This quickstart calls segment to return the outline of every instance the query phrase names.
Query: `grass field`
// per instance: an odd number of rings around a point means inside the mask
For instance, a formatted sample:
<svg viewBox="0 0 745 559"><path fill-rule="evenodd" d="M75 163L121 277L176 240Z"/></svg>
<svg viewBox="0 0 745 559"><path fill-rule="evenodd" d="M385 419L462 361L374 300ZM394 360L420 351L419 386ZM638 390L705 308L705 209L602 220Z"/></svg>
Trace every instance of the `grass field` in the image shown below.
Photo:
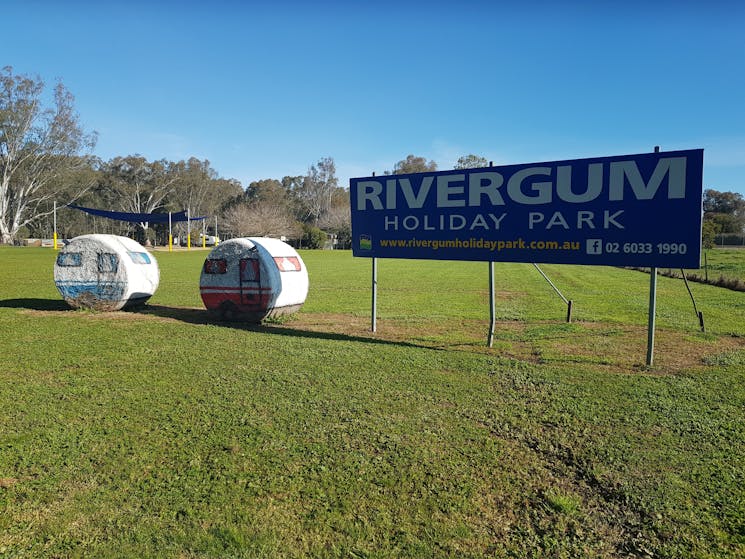
<svg viewBox="0 0 745 559"><path fill-rule="evenodd" d="M605 267L541 266L574 305L574 322L566 324L564 304L530 264L496 264L497 324L494 347L486 348L489 312L487 264L384 260L379 263L378 332L370 333L370 262L343 252L303 252L312 285L303 311L285 321L254 327L208 321L197 286L204 251L157 252L162 284L148 306L140 312L99 313L69 310L54 287L52 249L0 249L0 558L135 557L191 558L322 557L740 558L745 549L745 294L699 284L691 286L708 331L701 334L689 295L680 279L659 278L655 366L645 368L648 274ZM728 266L742 270L745 253L727 254Z"/></svg>
<svg viewBox="0 0 745 559"><path fill-rule="evenodd" d="M702 269L694 272L700 275L707 273L711 279L721 276L728 278L732 278L741 280L745 282L745 248L721 248L706 251L706 268L704 268L702 262Z"/></svg>

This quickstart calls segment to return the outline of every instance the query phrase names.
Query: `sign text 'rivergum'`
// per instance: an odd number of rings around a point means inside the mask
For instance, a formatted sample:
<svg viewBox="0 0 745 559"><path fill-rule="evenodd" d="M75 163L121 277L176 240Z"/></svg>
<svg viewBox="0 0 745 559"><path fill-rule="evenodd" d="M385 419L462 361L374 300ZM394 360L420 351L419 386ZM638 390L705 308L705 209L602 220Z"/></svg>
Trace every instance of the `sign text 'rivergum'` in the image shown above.
<svg viewBox="0 0 745 559"><path fill-rule="evenodd" d="M458 235L480 235L489 240L505 239L509 236L568 241L592 241L593 251L562 251L533 254L528 250L500 256L499 260L607 264L627 260L637 262L629 265L649 265L659 255L646 253L598 252L597 247L612 243L686 243L685 254L660 254L666 262L684 260L690 265L700 252L703 149L675 152L655 153L416 174L351 179L350 186L353 226L353 251L356 256L482 260L494 260L494 255L481 250L438 250L434 256L421 249L421 243L380 243L381 240L424 238L443 240Z"/></svg>

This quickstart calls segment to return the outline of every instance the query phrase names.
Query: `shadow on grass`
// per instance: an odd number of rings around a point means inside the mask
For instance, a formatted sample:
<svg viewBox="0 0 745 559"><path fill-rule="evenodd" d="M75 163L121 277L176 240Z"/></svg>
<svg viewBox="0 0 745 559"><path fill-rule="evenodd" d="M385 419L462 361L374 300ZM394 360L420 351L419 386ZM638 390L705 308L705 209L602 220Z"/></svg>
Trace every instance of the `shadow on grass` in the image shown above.
<svg viewBox="0 0 745 559"><path fill-rule="evenodd" d="M125 309L116 312L130 312L145 315L176 320L191 324L204 325L209 324L232 329L286 336L328 340L347 341L431 349L443 349L424 344L337 333L298 329L285 326L280 323L251 323L236 321L224 321L213 316L204 309L172 307L148 304L138 308ZM33 298L12 299L0 300L0 308L11 308L51 312L67 311L71 313L78 312L68 305L64 300Z"/></svg>
<svg viewBox="0 0 745 559"><path fill-rule="evenodd" d="M52 299L26 298L22 298L18 299L12 299L0 300L0 308L13 308L40 311L56 311L71 310L71 308L64 300Z"/></svg>
<svg viewBox="0 0 745 559"><path fill-rule="evenodd" d="M357 342L429 349L441 349L433 346L403 341L388 340L371 337L319 331L298 329L285 326L279 323L256 323L220 320L203 309L170 307L159 305L148 305L136 311L142 314L177 320L191 324L196 324L200 325L207 324L239 330L277 335L315 339L344 341L349 342Z"/></svg>

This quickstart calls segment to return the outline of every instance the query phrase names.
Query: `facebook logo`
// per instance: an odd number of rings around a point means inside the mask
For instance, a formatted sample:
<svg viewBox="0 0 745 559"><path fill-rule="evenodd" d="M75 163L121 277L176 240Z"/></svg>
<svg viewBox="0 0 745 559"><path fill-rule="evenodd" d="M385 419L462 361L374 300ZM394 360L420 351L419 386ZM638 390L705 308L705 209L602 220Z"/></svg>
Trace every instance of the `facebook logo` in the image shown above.
<svg viewBox="0 0 745 559"><path fill-rule="evenodd" d="M603 251L603 244L602 239L586 239L586 253L589 255L601 255Z"/></svg>

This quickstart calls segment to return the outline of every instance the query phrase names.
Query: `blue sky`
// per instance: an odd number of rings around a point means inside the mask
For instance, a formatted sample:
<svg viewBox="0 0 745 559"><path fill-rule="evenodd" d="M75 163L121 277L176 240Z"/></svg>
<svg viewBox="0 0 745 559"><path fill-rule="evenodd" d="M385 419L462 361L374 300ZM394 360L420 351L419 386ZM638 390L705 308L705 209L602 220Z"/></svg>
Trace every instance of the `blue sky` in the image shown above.
<svg viewBox="0 0 745 559"><path fill-rule="evenodd" d="M72 93L83 124L100 135L95 154L105 159L137 153L151 159L207 158L221 177L239 179L245 186L253 180L303 174L322 157L334 157L341 185L351 177L382 173L411 153L437 161L440 169L450 169L460 156L474 153L499 165L646 152L658 145L665 150L704 148L704 188L745 193L745 3L732 1L564 1L477 2L472 0L415 2L295 1L84 1L0 0L3 46L0 64L12 66L15 73L39 76L50 86L59 78Z"/></svg>

